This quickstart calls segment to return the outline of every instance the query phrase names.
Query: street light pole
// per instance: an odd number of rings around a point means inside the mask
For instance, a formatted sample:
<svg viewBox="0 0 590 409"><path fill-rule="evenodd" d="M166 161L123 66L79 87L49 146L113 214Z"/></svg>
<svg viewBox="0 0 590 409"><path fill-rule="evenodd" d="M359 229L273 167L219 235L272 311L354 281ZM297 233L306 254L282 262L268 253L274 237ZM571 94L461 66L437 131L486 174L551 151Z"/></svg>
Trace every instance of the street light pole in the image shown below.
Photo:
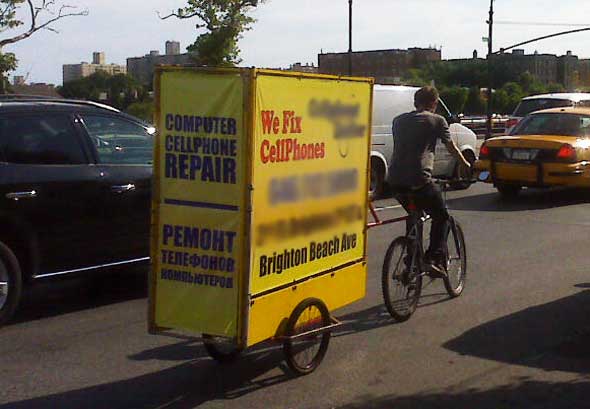
<svg viewBox="0 0 590 409"><path fill-rule="evenodd" d="M487 60L488 76L487 99L487 108L486 135L486 139L492 137L492 98L493 76L492 67L493 45L493 15L494 17L493 4L494 0L490 0L490 4L488 24L489 28L488 39L488 51Z"/></svg>
<svg viewBox="0 0 590 409"><path fill-rule="evenodd" d="M348 60L348 75L352 77L352 6L353 0L349 0L349 39Z"/></svg>

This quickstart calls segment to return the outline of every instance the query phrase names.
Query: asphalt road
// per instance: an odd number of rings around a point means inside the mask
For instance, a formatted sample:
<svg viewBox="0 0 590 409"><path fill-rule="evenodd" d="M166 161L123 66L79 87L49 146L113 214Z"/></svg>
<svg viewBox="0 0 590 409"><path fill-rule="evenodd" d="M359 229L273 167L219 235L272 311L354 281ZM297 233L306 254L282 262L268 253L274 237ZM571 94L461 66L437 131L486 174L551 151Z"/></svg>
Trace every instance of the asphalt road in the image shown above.
<svg viewBox="0 0 590 409"><path fill-rule="evenodd" d="M380 288L380 270L387 243L402 231L402 226L382 227L371 231L368 294L364 300L335 313L347 323L334 334L326 358L318 370L308 377L294 378L287 373L279 346L263 345L230 366L219 366L207 357L199 342L146 334L146 286L142 272L123 271L104 277L96 290L94 281L76 279L33 290L14 323L0 330L0 408L114 409L119 408L335 408L358 409L389 408L590 408L590 192L570 190L528 191L514 201L502 202L492 188L479 184L464 192L451 192L448 204L463 225L467 237L469 282L462 297L449 301L440 282L434 282L425 288L420 307L407 323L395 324L383 309ZM388 209L381 214L402 214L399 209ZM392 204L389 199L378 204Z"/></svg>

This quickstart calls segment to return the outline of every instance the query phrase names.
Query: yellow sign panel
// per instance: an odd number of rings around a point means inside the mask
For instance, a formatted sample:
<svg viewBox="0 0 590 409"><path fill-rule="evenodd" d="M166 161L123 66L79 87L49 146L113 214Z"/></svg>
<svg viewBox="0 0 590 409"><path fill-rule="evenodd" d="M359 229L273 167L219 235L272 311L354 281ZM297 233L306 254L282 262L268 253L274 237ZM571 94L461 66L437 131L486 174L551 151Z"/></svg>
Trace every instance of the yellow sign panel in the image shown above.
<svg viewBox="0 0 590 409"><path fill-rule="evenodd" d="M338 270L332 274L326 274L314 279L306 281L296 286L282 289L259 297L253 302L250 309L247 346L254 345L273 336L285 335L286 318L290 316L298 304L309 298L319 298L327 307L331 311L349 304L354 301L362 298L366 290L366 265L362 263L356 263Z"/></svg>
<svg viewBox="0 0 590 409"><path fill-rule="evenodd" d="M260 73L256 79L256 93L254 143L252 155L253 179L253 202L250 293L254 296L363 259L365 252L365 235L368 182L367 174L370 131L371 82L340 81L324 78L301 78Z"/></svg>
<svg viewBox="0 0 590 409"><path fill-rule="evenodd" d="M158 81L159 107L157 115L159 135L157 141L155 167L155 214L153 226L152 264L152 324L157 327L181 329L230 337L238 335L240 278L248 267L241 260L244 253L244 216L245 208L244 191L247 179L245 154L246 146L243 113L244 95L242 78L238 71L220 76L194 70L167 69L161 72Z"/></svg>
<svg viewBox="0 0 590 409"><path fill-rule="evenodd" d="M159 133L156 144L152 232L152 270L150 282L150 327L154 330L169 328L236 338L238 345L245 346L280 334L283 323L302 299L313 297L323 300L330 309L339 308L362 297L365 291L366 269L366 217L372 84L370 80L287 74L272 71L165 67L158 71L156 85L158 99L157 124Z"/></svg>

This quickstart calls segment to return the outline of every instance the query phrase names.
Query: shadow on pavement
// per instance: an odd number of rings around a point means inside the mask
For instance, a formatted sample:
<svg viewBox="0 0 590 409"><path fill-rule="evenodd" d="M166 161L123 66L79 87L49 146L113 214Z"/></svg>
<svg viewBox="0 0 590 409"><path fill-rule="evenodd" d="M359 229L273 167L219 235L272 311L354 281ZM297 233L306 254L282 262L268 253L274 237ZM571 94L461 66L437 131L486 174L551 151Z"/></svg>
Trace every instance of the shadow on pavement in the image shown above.
<svg viewBox="0 0 590 409"><path fill-rule="evenodd" d="M361 332L368 331L386 326L394 325L399 323L391 317L383 303L361 311L360 311L341 316L335 315L345 324L332 332L332 337L339 337ZM427 294L422 294L419 301L418 310L414 313L419 314L420 308L427 307L452 300L446 292L435 292ZM428 288L429 284L425 284L423 290Z"/></svg>
<svg viewBox="0 0 590 409"><path fill-rule="evenodd" d="M267 342L250 349L235 363L220 365L208 357L201 343L194 340L184 339L181 342L143 351L137 354L129 356L129 360L140 361L154 360L176 362L192 360L165 370L129 379L2 405L0 408L23 409L49 408L72 409L167 408L181 409L192 408L211 400L232 400L266 387L289 381L294 378L283 363L282 346ZM385 306L380 305L339 317L345 324L332 334L335 338L349 334L367 331L397 323L386 313ZM276 368L281 369L280 373L267 373ZM443 296L441 294L431 294L424 298Z"/></svg>
<svg viewBox="0 0 590 409"><path fill-rule="evenodd" d="M571 296L542 305L533 307L481 325L446 343L444 347L461 354L511 364L539 368L548 371L560 371L572 373L575 380L568 382L547 382L524 378L515 378L511 384L487 389L454 387L445 390L409 395L361 396L351 403L337 408L342 409L464 409L539 408L563 409L589 408L590 384L588 376L590 372L590 292L590 282L574 286L585 290Z"/></svg>
<svg viewBox="0 0 590 409"><path fill-rule="evenodd" d="M343 324L332 332L332 338L339 337L371 330L386 326L393 325L397 323L389 314L383 305L377 305L364 310L344 315L335 314ZM193 339L181 335L177 337L183 341L173 344L163 346L148 350L129 356L129 359L139 361L153 360L164 361L184 361L197 358L209 357L198 339ZM269 342L266 342L251 348L242 356L248 356L252 354L257 354L261 350L269 351L275 349L278 351L282 348L281 344ZM278 354L276 364L278 365L283 359L283 354Z"/></svg>
<svg viewBox="0 0 590 409"><path fill-rule="evenodd" d="M343 316L337 318L345 324L332 332L332 337L340 337L355 333L359 333L372 330L386 326L401 324L392 318L383 305L379 305L365 310ZM440 293L440 294L421 295L418 310L414 313L419 314L419 309L425 307L431 306L451 300L447 294Z"/></svg>
<svg viewBox="0 0 590 409"><path fill-rule="evenodd" d="M332 338L342 337L350 334L359 333L376 329L386 326L398 324L389 314L384 306L381 304L363 310L343 315L334 314L344 324L332 331ZM137 354L129 356L129 359L139 361L151 360L170 361L184 361L199 358L208 357L208 355L200 342L197 338L192 339L188 336L179 335L178 338L183 340L177 343L143 351ZM443 302L452 300L445 291L445 293L434 293L421 296L418 308L428 307ZM254 348L249 349L246 354L254 353L258 350L263 349L267 350L281 347L281 345L274 343L266 342ZM277 355L278 361L282 360L282 355Z"/></svg>
<svg viewBox="0 0 590 409"><path fill-rule="evenodd" d="M133 268L119 269L97 274L79 277L56 280L41 281L26 289L23 300L18 311L8 326L29 321L48 318L107 305L139 299L147 297L147 267L141 268Z"/></svg>
<svg viewBox="0 0 590 409"><path fill-rule="evenodd" d="M571 296L545 304L528 308L518 312L486 323L470 330L443 345L446 348L460 354L511 364L539 368L549 371L561 371L586 374L590 373L590 301L590 290L584 290Z"/></svg>
<svg viewBox="0 0 590 409"><path fill-rule="evenodd" d="M66 409L89 409L194 408L207 401L218 399L235 399L254 390L287 381L291 378L284 374L260 378L263 374L276 367L282 356L282 350L276 349L264 350L248 354L234 364L219 366L209 359L200 359L151 374L107 384L99 385L77 390L1 405L0 408L21 409L53 408Z"/></svg>
<svg viewBox="0 0 590 409"><path fill-rule="evenodd" d="M362 396L353 403L338 407L338 409L495 409L512 408L516 409L535 408L568 409L589 407L588 398L590 391L590 382L586 381L566 382L541 382L524 378L516 380L513 384L494 388L488 390L470 389L459 391L447 391L410 395L402 396L391 395L379 397L367 396Z"/></svg>
<svg viewBox="0 0 590 409"><path fill-rule="evenodd" d="M508 199L502 197L496 192L458 198L448 200L448 205L451 210L471 211L488 211L499 212L503 211L508 212L518 211L537 210L576 205L590 202L590 192L580 189L553 188L555 189L524 189L517 197Z"/></svg>
<svg viewBox="0 0 590 409"><path fill-rule="evenodd" d="M184 362L192 360L209 357L200 340L196 338L192 339L189 337L178 337L185 340L180 342L155 348L139 352L139 353L131 355L127 358L134 361L147 361L151 360L166 361L173 361ZM162 337L167 335L158 335Z"/></svg>

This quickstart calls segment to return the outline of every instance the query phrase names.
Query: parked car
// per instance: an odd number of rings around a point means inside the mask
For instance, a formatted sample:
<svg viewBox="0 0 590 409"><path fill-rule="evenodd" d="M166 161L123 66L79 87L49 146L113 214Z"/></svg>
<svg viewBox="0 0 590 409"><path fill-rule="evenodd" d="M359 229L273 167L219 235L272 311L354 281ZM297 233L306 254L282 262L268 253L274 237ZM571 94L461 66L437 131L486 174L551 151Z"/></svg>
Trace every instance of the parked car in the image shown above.
<svg viewBox="0 0 590 409"><path fill-rule="evenodd" d="M530 113L536 111L546 109L581 105L590 106L590 93L553 93L549 94L544 94L526 97L522 99L515 109L513 113L509 118L506 124L506 134L510 134L511 132L521 119Z"/></svg>
<svg viewBox="0 0 590 409"><path fill-rule="evenodd" d="M485 181L494 185L502 196L515 196L524 187L574 186L579 187L590 187L590 108L568 107L538 111L528 115L519 123L510 136L490 138L481 146L479 158L475 166L476 172L483 173Z"/></svg>
<svg viewBox="0 0 590 409"><path fill-rule="evenodd" d="M371 176L370 195L374 198L381 196L385 187L393 151L392 119L400 114L414 110L414 94L420 88L404 86L375 85L373 97L373 114L371 160ZM467 160L474 164L476 158L476 136L474 132L459 123L458 118L452 115L442 100L439 100L437 113L445 117L450 124L451 137L463 153ZM456 183L455 188L467 188L471 185L466 181L470 179L472 175L459 175L460 167L455 159L447 150L445 146L440 143L436 146L435 162L433 172L434 176L450 178L457 176L462 176L465 181Z"/></svg>
<svg viewBox="0 0 590 409"><path fill-rule="evenodd" d="M153 136L155 129L137 119L108 106L89 102L27 98L16 99L3 98L0 102L0 325L10 319L19 303L23 286L39 280L79 273L103 270L112 266L142 263L149 261L149 231Z"/></svg>

